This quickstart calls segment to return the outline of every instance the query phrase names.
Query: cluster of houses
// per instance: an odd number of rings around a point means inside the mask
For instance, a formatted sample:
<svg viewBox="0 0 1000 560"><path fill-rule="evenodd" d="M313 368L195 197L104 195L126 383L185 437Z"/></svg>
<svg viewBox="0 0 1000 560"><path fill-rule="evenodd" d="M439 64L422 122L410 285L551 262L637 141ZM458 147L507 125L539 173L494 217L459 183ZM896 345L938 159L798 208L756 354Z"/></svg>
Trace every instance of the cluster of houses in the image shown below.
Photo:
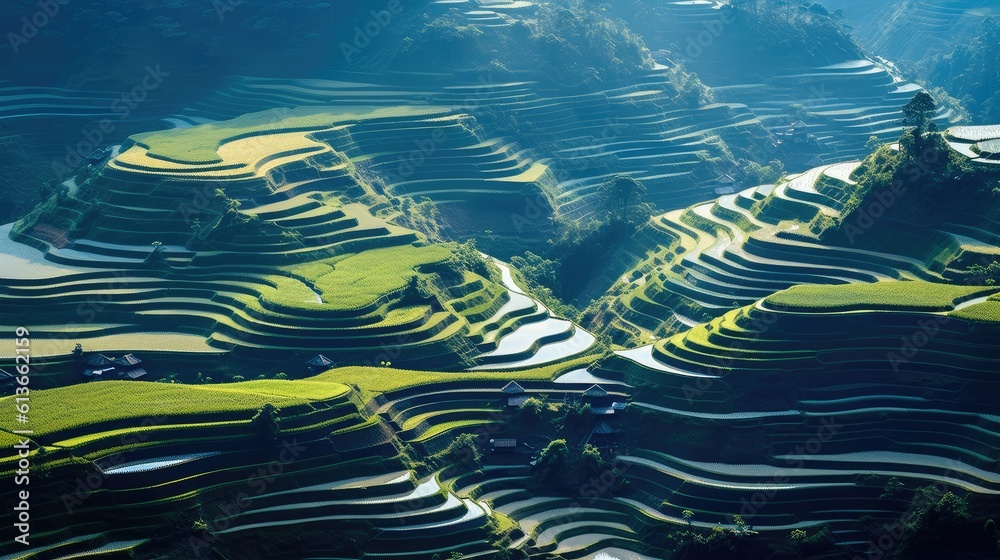
<svg viewBox="0 0 1000 560"><path fill-rule="evenodd" d="M109 380L134 380L142 378L148 375L148 371L141 366L142 360L130 353L121 356L117 358L98 353L89 356L81 365L81 375L90 381ZM334 366L335 362L320 354L309 360L305 364L311 373L316 373L324 371ZM5 382L14 378L0 369L0 394L2 394Z"/></svg>
<svg viewBox="0 0 1000 560"><path fill-rule="evenodd" d="M139 366L141 360L132 354L126 354L117 358L112 358L102 354L94 354L87 358L83 363L82 375L91 381L106 380L110 379L133 380L145 377L148 373L145 369Z"/></svg>
<svg viewBox="0 0 1000 560"><path fill-rule="evenodd" d="M590 414L596 418L603 417L612 417L624 411L629 403L618 399L598 384L594 384L578 395L571 393L565 393L564 402L570 403L579 398L579 402L589 405ZM590 444L614 454L617 431L603 421L598 421L583 444ZM511 381L500 390L503 395L501 405L506 409L517 408L521 406L530 398L524 387L515 381ZM518 439L510 437L497 437L489 440L491 452L516 452L520 450ZM522 442L525 451L535 451Z"/></svg>
<svg viewBox="0 0 1000 560"><path fill-rule="evenodd" d="M727 173L716 178L712 184L714 186L716 195L724 195L736 193L737 180Z"/></svg>
<svg viewBox="0 0 1000 560"><path fill-rule="evenodd" d="M796 120L787 127L773 132L777 139L776 143L779 145L788 142L802 142L809 141L814 139L813 135L808 132L809 126L801 120Z"/></svg>
<svg viewBox="0 0 1000 560"><path fill-rule="evenodd" d="M590 414L595 415L612 415L625 409L628 403L616 401L614 396L599 385L595 384L583 391L579 399L585 404L590 405ZM508 408L517 408L524 404L529 397L525 388L515 381L511 381L500 390L504 395L505 401L504 406ZM564 399L567 403L575 398L572 393L567 393Z"/></svg>

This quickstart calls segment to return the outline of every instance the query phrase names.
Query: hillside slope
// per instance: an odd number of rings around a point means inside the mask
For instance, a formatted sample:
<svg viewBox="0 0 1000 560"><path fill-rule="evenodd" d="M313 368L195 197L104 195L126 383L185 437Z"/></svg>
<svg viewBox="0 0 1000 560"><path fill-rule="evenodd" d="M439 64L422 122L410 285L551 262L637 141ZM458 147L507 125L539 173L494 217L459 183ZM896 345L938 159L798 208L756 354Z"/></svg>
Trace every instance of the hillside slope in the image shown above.
<svg viewBox="0 0 1000 560"><path fill-rule="evenodd" d="M803 174L789 177L776 184L753 187L701 204L652 218L616 255L603 280L611 295L589 307L586 322L620 341L648 341L657 336L665 336L797 284L842 284L900 279L944 282L969 282L971 265L987 266L1000 255L1000 241L993 233L998 216L989 185L975 193L976 184L996 185L998 177L991 162L970 151L971 142L952 137L951 144L936 161L971 159L967 176L961 180L951 178L932 188L935 173L960 173L956 170L927 171L888 147L863 163L853 162L815 168ZM866 170L883 156L893 158L888 170L896 170L898 182L888 179L874 187ZM957 127L948 133L967 137L990 127ZM966 190L964 196L954 200L951 192L958 187Z"/></svg>

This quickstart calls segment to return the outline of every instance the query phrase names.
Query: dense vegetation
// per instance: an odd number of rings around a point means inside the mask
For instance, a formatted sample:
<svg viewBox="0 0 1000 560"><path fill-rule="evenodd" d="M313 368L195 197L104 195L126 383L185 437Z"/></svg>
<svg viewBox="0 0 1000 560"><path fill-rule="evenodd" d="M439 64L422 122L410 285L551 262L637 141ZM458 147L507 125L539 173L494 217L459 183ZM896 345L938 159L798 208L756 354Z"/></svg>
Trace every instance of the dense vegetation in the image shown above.
<svg viewBox="0 0 1000 560"><path fill-rule="evenodd" d="M748 77L766 75L768 66L790 59L801 65L819 66L860 57L861 49L849 36L843 24L843 12L831 13L820 3L795 4L781 0L736 0L725 3L714 20L705 25L693 26L689 35L671 34L665 22L676 25L675 16L662 2L644 1L637 2L611 2L613 13L618 13L643 35L650 44L669 51L672 59L686 62L690 68L711 73L713 82L734 83ZM726 77L711 71L707 66L728 61Z"/></svg>
<svg viewBox="0 0 1000 560"><path fill-rule="evenodd" d="M414 35L402 39L403 46L390 63L399 68L415 65L452 68L480 72L489 72L497 80L515 78L522 75L539 76L553 86L572 88L586 85L592 87L604 81L615 81L652 68L653 63L643 41L621 22L610 20L599 12L587 8L581 0L564 3L546 3L538 5L534 18L515 22L512 26L497 30L468 24L459 10L453 10L436 18Z"/></svg>
<svg viewBox="0 0 1000 560"><path fill-rule="evenodd" d="M971 164L966 157L951 149L943 134L933 133L919 135L913 130L905 132L900 140L898 149L885 145L880 147L858 167L853 176L859 186L847 203L843 229L838 233L850 236L851 230L845 225L854 223L876 202L885 206L885 215L894 220L931 226L954 218L952 212L961 212L977 203L991 203L998 185L998 174L989 169L978 168ZM888 202L898 196L907 200L906 205ZM959 204L943 204L956 196L962 199Z"/></svg>
<svg viewBox="0 0 1000 560"><path fill-rule="evenodd" d="M1000 17L986 17L968 42L961 42L952 49L927 62L927 77L930 82L944 88L953 96L959 99L977 122L1000 122L1000 66L996 62L1000 57Z"/></svg>

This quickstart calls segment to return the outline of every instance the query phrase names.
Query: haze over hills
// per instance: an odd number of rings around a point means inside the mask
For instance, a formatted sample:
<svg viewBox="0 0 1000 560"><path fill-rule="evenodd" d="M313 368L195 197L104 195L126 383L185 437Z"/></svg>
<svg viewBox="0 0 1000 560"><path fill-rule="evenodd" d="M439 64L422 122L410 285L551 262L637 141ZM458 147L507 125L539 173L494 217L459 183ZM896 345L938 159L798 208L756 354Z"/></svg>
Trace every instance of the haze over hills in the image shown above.
<svg viewBox="0 0 1000 560"><path fill-rule="evenodd" d="M997 29L1000 24L1000 12L994 2L983 1L857 2L832 0L826 4L832 9L842 9L844 17L853 28L852 33L866 48L892 61L915 77L944 90L962 102L975 120L994 122L1000 117L1000 71L995 63L997 56Z"/></svg>
<svg viewBox="0 0 1000 560"><path fill-rule="evenodd" d="M96 0L85 5L15 2L0 9L10 30L0 88L4 218L0 231L0 328L13 335L0 349L0 402L9 413L0 426L1 501L14 509L13 537L0 543L0 559L142 558L311 559L854 559L995 558L1000 544L1000 384L1000 129L989 79L997 70L989 3L914 2L393 0L386 3L233 2L148 4Z"/></svg>

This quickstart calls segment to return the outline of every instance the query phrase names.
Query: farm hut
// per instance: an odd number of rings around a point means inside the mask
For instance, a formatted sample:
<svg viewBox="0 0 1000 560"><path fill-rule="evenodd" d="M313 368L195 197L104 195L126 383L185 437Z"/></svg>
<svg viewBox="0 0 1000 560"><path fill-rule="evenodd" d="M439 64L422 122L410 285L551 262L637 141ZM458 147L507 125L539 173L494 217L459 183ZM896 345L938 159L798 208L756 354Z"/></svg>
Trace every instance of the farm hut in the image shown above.
<svg viewBox="0 0 1000 560"><path fill-rule="evenodd" d="M90 164L97 164L102 162L107 159L111 152L111 148L106 148L104 149L97 149L89 153L86 157L87 162Z"/></svg>
<svg viewBox="0 0 1000 560"><path fill-rule="evenodd" d="M612 401L607 391L599 385L595 384L584 391L582 395L582 400L593 407L600 406L610 406Z"/></svg>
<svg viewBox="0 0 1000 560"><path fill-rule="evenodd" d="M583 402L590 405L591 413L595 415L613 415L625 409L628 403L624 402L616 402L613 396L599 385L593 385L585 391L582 396Z"/></svg>
<svg viewBox="0 0 1000 560"><path fill-rule="evenodd" d="M585 443L594 445L599 448L613 448L616 438L617 431L604 422L599 422L591 432Z"/></svg>
<svg viewBox="0 0 1000 560"><path fill-rule="evenodd" d="M132 354L126 354L114 360L114 364L121 366L134 366L139 364L142 361L136 357Z"/></svg>
<svg viewBox="0 0 1000 560"><path fill-rule="evenodd" d="M591 406L591 413L594 415L614 415L625 410L627 406L627 402L612 402L606 406Z"/></svg>
<svg viewBox="0 0 1000 560"><path fill-rule="evenodd" d="M517 450L517 438L495 438L490 440L491 450L495 452L499 451L506 452L512 452Z"/></svg>
<svg viewBox="0 0 1000 560"><path fill-rule="evenodd" d="M92 368L96 368L112 364L114 360L105 355L101 354L93 354L86 359L84 363Z"/></svg>
<svg viewBox="0 0 1000 560"><path fill-rule="evenodd" d="M500 390L504 396L505 403L507 407L520 407L528 398L525 389L515 381L511 381Z"/></svg>
<svg viewBox="0 0 1000 560"><path fill-rule="evenodd" d="M608 392L599 385L598 384L594 384L582 393L585 398L600 398L608 396Z"/></svg>
<svg viewBox="0 0 1000 560"><path fill-rule="evenodd" d="M96 380L109 379L117 371L115 367L101 367L99 368L88 369L84 371L84 375L92 380Z"/></svg>
<svg viewBox="0 0 1000 560"><path fill-rule="evenodd" d="M138 379L147 375L149 373L145 369L141 368L135 368L125 373L124 377L131 379Z"/></svg>
<svg viewBox="0 0 1000 560"><path fill-rule="evenodd" d="M732 176L728 174L724 174L715 179L715 184L721 187L726 186L731 186L735 184L736 180Z"/></svg>
<svg viewBox="0 0 1000 560"><path fill-rule="evenodd" d="M334 362L322 354L318 354L307 362L306 363L310 371L316 371L331 368L334 364Z"/></svg>
<svg viewBox="0 0 1000 560"><path fill-rule="evenodd" d="M502 392L508 395L516 395L523 394L527 391L519 384L515 381L511 381L502 388Z"/></svg>

